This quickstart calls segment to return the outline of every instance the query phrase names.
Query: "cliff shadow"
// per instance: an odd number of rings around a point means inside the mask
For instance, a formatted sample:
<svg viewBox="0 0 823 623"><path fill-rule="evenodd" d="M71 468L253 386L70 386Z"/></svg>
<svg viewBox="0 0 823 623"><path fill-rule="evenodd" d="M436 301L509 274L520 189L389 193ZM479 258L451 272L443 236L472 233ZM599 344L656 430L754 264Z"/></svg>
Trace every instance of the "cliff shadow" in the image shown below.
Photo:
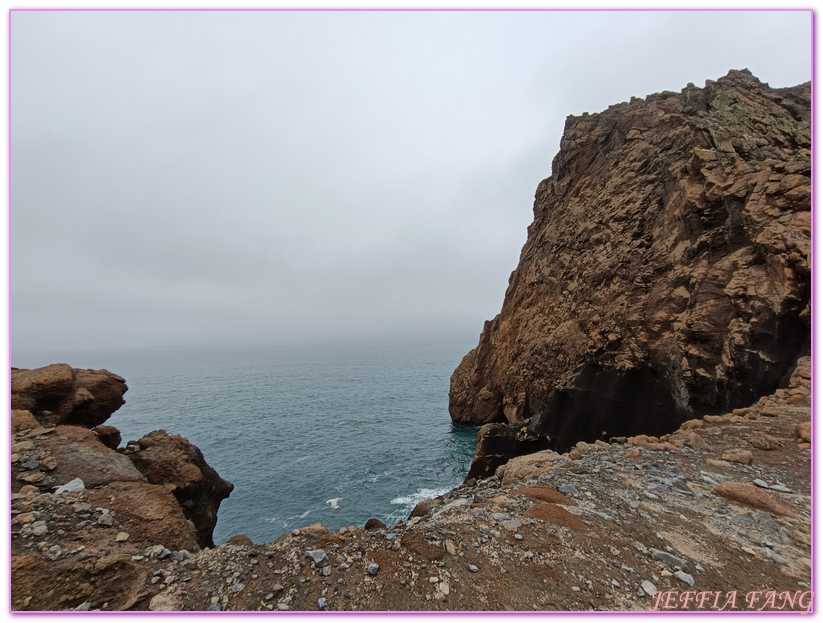
<svg viewBox="0 0 823 623"><path fill-rule="evenodd" d="M650 367L639 368L621 371L589 363L584 365L568 386L555 392L546 408L530 421L529 432L541 437L548 436L550 448L562 454L579 441L593 442L598 439L606 441L611 437L632 436L642 434L658 436L675 431L682 422L692 416L691 409L677 404L670 382L664 375Z"/></svg>

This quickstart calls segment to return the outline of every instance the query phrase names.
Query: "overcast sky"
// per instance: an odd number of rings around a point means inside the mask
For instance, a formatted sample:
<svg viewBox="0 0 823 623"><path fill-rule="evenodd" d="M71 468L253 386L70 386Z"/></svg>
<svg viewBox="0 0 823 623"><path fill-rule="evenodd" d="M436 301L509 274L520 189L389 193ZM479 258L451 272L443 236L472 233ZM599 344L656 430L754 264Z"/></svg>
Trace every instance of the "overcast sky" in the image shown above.
<svg viewBox="0 0 823 623"><path fill-rule="evenodd" d="M199 12L12 11L11 24L10 324L12 352L48 349L162 347L399 338L477 337L484 321L499 312L510 272L515 268L531 220L534 189L549 173L567 115L599 111L628 98L705 82L744 67L774 87L792 86L811 79L811 13L805 12Z"/></svg>

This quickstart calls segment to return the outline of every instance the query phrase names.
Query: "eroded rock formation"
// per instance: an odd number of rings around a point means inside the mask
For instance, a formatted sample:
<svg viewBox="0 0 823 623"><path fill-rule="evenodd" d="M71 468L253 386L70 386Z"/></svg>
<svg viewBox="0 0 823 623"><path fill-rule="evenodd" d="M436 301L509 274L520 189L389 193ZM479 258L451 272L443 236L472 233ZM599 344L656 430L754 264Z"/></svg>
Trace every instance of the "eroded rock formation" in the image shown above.
<svg viewBox="0 0 823 623"><path fill-rule="evenodd" d="M221 478L216 471L207 464L201 451L187 440L179 435L170 436L163 430L150 432L139 440L140 451L127 454L136 467L150 483L163 485L172 492L180 504L186 517L192 521L196 528L198 544L202 547L213 547L212 534L217 521L217 512L222 500L228 498L233 488L233 484Z"/></svg>
<svg viewBox="0 0 823 623"><path fill-rule="evenodd" d="M42 510L23 513L20 547L12 553L12 565L21 570L16 580L47 591L58 581L83 588L72 600L105 593L106 582L121 582L132 587L110 606L128 609L146 593L144 575L137 563L144 554L134 554L138 558L109 556L109 536L160 559L171 554L169 548L184 552L181 556L214 545L212 535L221 501L226 498L234 487L207 464L199 449L180 436L168 436L165 431L155 431L119 450L120 431L102 423L124 403L123 396L127 388L123 378L104 370L76 370L65 364L56 364L33 370L12 369L11 424L12 499L34 499L37 504L22 507ZM45 564L58 575L44 571L43 562L59 560L60 552L45 553L33 547L56 530L73 529L71 542L64 544L75 552L101 552L96 563L87 565L72 575L59 565ZM69 507L70 513L53 511L59 506Z"/></svg>
<svg viewBox="0 0 823 623"><path fill-rule="evenodd" d="M63 362L32 370L12 368L11 373L11 409L29 411L43 426L54 426L58 424L71 424L91 428L104 422L125 403L123 396L127 389L125 379L106 370L90 370L74 369Z"/></svg>
<svg viewBox="0 0 823 623"><path fill-rule="evenodd" d="M485 324L477 347L466 355L451 378L450 413L455 424L474 425L492 422L527 422L531 433L550 436L554 448L562 450L580 440L609 439L612 435L665 434L692 417L746 405L775 390L810 344L810 288L811 184L810 83L785 89L772 89L745 71L734 71L701 89L690 84L680 93L665 92L613 106L602 113L569 118L550 177L538 185L533 222L498 316Z"/></svg>

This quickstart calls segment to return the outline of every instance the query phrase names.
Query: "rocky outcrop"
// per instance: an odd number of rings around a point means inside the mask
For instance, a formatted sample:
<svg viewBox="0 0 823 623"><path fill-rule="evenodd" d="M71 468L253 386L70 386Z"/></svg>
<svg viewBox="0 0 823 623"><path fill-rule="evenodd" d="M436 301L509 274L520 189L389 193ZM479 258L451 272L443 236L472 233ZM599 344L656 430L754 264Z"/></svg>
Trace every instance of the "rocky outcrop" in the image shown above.
<svg viewBox="0 0 823 623"><path fill-rule="evenodd" d="M106 370L90 370L74 369L63 362L32 370L11 368L11 409L29 411L44 426L54 426L58 424L71 424L91 428L104 422L125 403L123 396L127 389L125 379Z"/></svg>
<svg viewBox="0 0 823 623"><path fill-rule="evenodd" d="M485 324L477 347L466 355L452 376L449 408L454 423L461 425L526 421L531 434L550 437L553 449L564 450L578 441L670 432L686 419L745 406L779 387L798 358L810 350L810 84L774 90L745 71L734 71L701 89L690 84L680 93L664 92L614 106L601 113L568 118L551 177L540 183L536 193L533 222L498 316Z"/></svg>
<svg viewBox="0 0 823 623"><path fill-rule="evenodd" d="M216 471L206 463L201 450L179 435L170 436L163 430L152 432L138 440L139 452L127 451L127 455L136 467L150 483L163 485L172 492L180 504L186 517L196 526L198 544L202 547L214 547L212 536L217 519L217 511L222 500L228 498L233 488L233 484L219 477Z"/></svg>
<svg viewBox="0 0 823 623"><path fill-rule="evenodd" d="M154 586L162 577L148 574L142 560L183 562L201 547L210 547L219 505L234 487L206 463L200 450L184 439L157 430L119 451L120 433L115 427L101 424L124 402L125 380L106 371L75 370L64 364L56 364L38 370L12 370L11 452L12 528L12 592L19 596L18 609L86 609L94 601L116 610L149 608Z"/></svg>
<svg viewBox="0 0 823 623"><path fill-rule="evenodd" d="M178 503L165 487L144 482L113 483L96 490L53 494L28 485L11 498L11 610L346 611L496 610L505 611L634 611L663 610L808 611L812 606L811 448L805 437L811 418L811 361L802 358L787 387L734 412L686 421L678 430L658 438L646 435L580 444L565 455L544 450L510 460L489 477L468 483L420 505L407 520L366 530L351 526L331 532L318 523L283 534L275 543L256 544L244 535L195 553ZM28 461L51 432L30 436L36 448L20 459ZM739 464L722 458L747 452L750 459Z"/></svg>
<svg viewBox="0 0 823 623"><path fill-rule="evenodd" d="M42 449L51 456L56 465L49 475L59 483L65 483L79 477L88 489L99 487L115 482L146 481L145 477L135 467L128 457L109 448L100 441L95 433L86 428L78 426L58 426L53 433L43 438Z"/></svg>
<svg viewBox="0 0 823 623"><path fill-rule="evenodd" d="M518 424L492 423L482 426L477 435L474 461L465 480L486 478L494 474L496 469L511 459L515 457L540 451L548 448L550 444L548 438L535 435L529 432L526 427Z"/></svg>

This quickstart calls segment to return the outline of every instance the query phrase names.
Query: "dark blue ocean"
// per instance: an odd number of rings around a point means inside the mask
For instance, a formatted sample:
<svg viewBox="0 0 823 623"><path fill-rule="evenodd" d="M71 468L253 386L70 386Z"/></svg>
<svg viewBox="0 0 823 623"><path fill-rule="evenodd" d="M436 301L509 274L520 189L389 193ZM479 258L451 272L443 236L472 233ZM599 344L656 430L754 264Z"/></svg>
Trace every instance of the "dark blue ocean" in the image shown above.
<svg viewBox="0 0 823 623"><path fill-rule="evenodd" d="M449 377L472 344L466 340L438 341L295 346L237 349L211 349L12 354L12 367L33 368L63 361L77 368L105 368L127 379L126 403L106 422L120 429L124 444L158 428L185 437L202 450L208 463L236 487L220 508L214 538L218 544L236 534L246 534L256 543L269 542L290 530L319 521L332 531L351 524L361 526L373 516L389 524L406 517L417 502L460 485L473 457L476 429L453 428L448 413Z"/></svg>

